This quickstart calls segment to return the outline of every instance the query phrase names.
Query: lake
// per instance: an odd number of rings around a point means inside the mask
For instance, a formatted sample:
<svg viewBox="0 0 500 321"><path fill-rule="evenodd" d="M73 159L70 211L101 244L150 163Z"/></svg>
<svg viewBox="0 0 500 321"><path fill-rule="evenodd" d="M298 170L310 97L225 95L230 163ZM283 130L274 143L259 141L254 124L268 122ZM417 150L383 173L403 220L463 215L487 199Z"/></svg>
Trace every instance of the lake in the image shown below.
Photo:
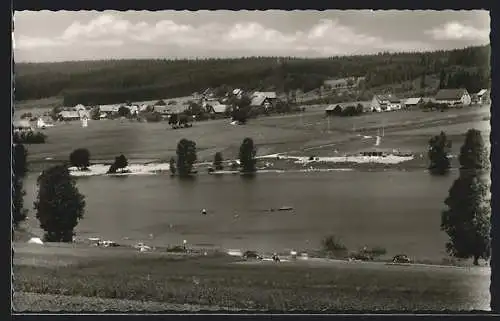
<svg viewBox="0 0 500 321"><path fill-rule="evenodd" d="M266 173L250 179L230 175L222 176L201 175L193 180L181 180L165 175L114 177L97 176L77 179L77 185L86 198L86 214L77 227L77 237L89 237L96 236L120 242L125 238L130 242L142 241L155 245L177 245L186 240L191 245L271 251L318 249L323 237L332 234L339 236L349 249L354 250L364 245L385 247L389 255L403 253L419 259L440 260L447 255L444 250L447 237L440 229L440 217L449 188L458 174L454 172L447 177L434 177L422 170L405 172L393 170L372 172L346 171L323 173ZM26 180L25 207L31 207L36 193L36 174L32 173ZM34 228L39 226L31 208L29 221ZM294 211L268 211L283 206L292 206ZM200 215L203 208L207 209L208 215ZM154 239L150 241L150 234L154 234Z"/></svg>

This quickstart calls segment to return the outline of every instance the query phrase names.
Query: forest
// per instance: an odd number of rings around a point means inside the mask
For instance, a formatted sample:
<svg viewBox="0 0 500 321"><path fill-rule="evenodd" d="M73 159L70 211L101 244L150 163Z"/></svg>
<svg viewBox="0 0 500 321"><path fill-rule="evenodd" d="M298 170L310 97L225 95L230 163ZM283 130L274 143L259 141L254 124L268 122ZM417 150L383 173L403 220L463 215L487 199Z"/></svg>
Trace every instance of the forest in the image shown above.
<svg viewBox="0 0 500 321"><path fill-rule="evenodd" d="M88 105L171 98L190 95L194 92L200 92L208 88L214 88L222 86L252 90L275 90L282 93L298 90L305 92L321 87L325 79L349 77L366 77L363 87L368 90L382 86L407 82L433 75L440 78L440 88L453 88L464 87L472 93L490 86L490 45L453 50L426 52L383 53L375 55L345 56L309 59L286 57L254 57L231 59L169 60L165 59L133 60L82 61L53 63L23 63L15 64L15 100L20 101L58 96L64 98L64 104L70 106L79 103Z"/></svg>

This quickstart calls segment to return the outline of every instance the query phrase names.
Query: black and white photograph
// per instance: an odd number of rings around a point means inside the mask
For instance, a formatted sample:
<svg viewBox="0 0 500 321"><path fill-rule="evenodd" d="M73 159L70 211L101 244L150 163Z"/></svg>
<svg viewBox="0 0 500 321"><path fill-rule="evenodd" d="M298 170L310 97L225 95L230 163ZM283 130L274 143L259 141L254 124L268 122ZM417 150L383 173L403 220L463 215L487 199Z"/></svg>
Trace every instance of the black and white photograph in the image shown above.
<svg viewBox="0 0 500 321"><path fill-rule="evenodd" d="M12 44L13 67L12 86L12 312L97 313L102 312L227 313L258 314L380 312L490 312L491 254L491 79L490 12L486 10L332 10L285 10L113 11L13 11Z"/></svg>

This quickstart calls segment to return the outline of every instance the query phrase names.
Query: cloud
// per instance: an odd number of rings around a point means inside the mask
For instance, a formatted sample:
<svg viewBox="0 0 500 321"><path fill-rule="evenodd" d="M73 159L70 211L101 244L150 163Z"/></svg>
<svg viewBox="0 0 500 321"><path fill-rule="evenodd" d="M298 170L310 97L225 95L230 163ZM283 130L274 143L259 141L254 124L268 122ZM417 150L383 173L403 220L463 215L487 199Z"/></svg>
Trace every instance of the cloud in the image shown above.
<svg viewBox="0 0 500 321"><path fill-rule="evenodd" d="M489 30L485 28L483 29L479 29L472 26L461 23L456 21L452 21L438 27L425 31L425 33L432 36L436 40L473 40L488 41L489 37Z"/></svg>
<svg viewBox="0 0 500 321"><path fill-rule="evenodd" d="M273 55L324 56L345 54L368 53L383 51L418 50L431 49L429 44L417 41L390 41L378 36L361 33L351 27L341 24L335 19L322 19L306 30L302 30L285 32L265 26L256 22L238 22L228 25L217 23L208 23L197 26L186 24L177 23L171 20L161 20L154 23L141 22L133 23L118 16L109 14L102 14L87 23L75 22L66 28L61 34L51 38L31 37L24 35L16 36L16 50L27 50L39 48L86 46L117 46L135 44L180 48L190 56L202 56L207 52L227 53L227 55Z"/></svg>

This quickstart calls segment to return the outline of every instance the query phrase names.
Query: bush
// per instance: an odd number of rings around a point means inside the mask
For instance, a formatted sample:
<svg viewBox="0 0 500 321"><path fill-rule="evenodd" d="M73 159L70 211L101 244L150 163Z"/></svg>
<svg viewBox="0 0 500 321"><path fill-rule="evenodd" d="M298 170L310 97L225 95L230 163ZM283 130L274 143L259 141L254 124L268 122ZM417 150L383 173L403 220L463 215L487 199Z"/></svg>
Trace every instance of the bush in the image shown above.
<svg viewBox="0 0 500 321"><path fill-rule="evenodd" d="M325 237L322 241L322 245L323 251L327 252L329 254L337 257L338 256L346 256L347 254L347 247L343 244L339 238L333 235L332 235Z"/></svg>
<svg viewBox="0 0 500 321"><path fill-rule="evenodd" d="M143 112L141 116L144 119L148 122L160 122L162 119L162 117L160 113L154 112Z"/></svg>
<svg viewBox="0 0 500 321"><path fill-rule="evenodd" d="M122 169L127 167L128 165L128 161L124 155L122 153L122 155L115 157L115 160L113 164L111 165L110 166L107 173L109 174L113 174L117 172L118 169Z"/></svg>
<svg viewBox="0 0 500 321"><path fill-rule="evenodd" d="M82 148L80 148L75 150L71 153L69 157L71 166L73 166L79 168L80 170L88 168L89 165L90 167L90 153L88 149Z"/></svg>
<svg viewBox="0 0 500 321"><path fill-rule="evenodd" d="M44 133L38 132L29 131L25 132L21 132L17 131L19 132L14 132L13 137L13 142L16 144L41 144L46 142L47 137Z"/></svg>
<svg viewBox="0 0 500 321"><path fill-rule="evenodd" d="M222 154L221 152L217 152L214 157L214 160L213 164L215 168L215 170L223 170L223 163L222 165L223 159Z"/></svg>

